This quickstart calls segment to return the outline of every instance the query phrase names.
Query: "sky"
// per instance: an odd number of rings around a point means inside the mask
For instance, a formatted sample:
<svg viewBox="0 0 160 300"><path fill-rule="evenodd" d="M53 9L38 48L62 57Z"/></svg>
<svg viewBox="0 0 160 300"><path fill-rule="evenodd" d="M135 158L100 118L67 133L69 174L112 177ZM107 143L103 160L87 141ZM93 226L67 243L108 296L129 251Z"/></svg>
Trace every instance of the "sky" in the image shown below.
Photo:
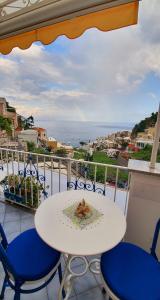
<svg viewBox="0 0 160 300"><path fill-rule="evenodd" d="M160 97L160 24L159 20L160 8L160 0L142 0L140 3L139 20L138 25L132 26L109 32L102 32L96 29L89 29L80 37L74 40L70 40L65 37L59 37L52 45L45 46L40 43L35 43L27 50L14 49L8 56L0 55L0 97L5 97L10 104L16 107L18 113L26 117L32 114L37 121L45 120L50 121L54 120L87 121L120 123L137 122L157 110Z"/></svg>

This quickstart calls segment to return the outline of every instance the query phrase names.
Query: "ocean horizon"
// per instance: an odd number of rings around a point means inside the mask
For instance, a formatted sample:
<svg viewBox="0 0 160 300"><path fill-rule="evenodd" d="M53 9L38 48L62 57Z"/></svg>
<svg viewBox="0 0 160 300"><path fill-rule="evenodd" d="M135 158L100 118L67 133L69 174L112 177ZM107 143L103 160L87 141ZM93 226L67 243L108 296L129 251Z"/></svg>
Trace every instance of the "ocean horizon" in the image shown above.
<svg viewBox="0 0 160 300"><path fill-rule="evenodd" d="M35 122L36 126L39 126L44 128L48 131L47 132L48 137L53 137L57 140L63 143L77 147L79 146L81 141L86 142L93 141L97 138L99 137L106 136L109 134L119 131L127 130L131 131L134 125L134 123L118 123L100 122L82 121L84 122L78 121L55 121L40 120L36 120Z"/></svg>

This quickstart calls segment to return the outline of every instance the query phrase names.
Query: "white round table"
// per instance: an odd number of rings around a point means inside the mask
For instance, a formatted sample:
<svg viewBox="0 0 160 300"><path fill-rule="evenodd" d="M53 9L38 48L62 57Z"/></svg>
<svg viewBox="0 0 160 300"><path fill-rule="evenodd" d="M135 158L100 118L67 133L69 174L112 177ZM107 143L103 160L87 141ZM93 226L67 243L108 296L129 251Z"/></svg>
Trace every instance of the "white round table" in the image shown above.
<svg viewBox="0 0 160 300"><path fill-rule="evenodd" d="M48 245L61 252L69 255L66 270L59 295L59 299L61 299L60 295L67 276L67 271L69 270L71 274L77 276L71 270L70 261L76 256L86 257L85 256L100 254L113 248L123 239L126 229L126 220L122 212L116 204L102 195L97 193L79 190L69 191L56 194L50 197L41 204L37 210L35 216L35 226L37 231L40 236ZM82 229L76 226L69 217L64 214L63 210L74 204L74 203L82 201L83 198L85 201L103 215L94 222ZM68 299L69 293L65 299ZM86 272L82 272L81 276Z"/></svg>

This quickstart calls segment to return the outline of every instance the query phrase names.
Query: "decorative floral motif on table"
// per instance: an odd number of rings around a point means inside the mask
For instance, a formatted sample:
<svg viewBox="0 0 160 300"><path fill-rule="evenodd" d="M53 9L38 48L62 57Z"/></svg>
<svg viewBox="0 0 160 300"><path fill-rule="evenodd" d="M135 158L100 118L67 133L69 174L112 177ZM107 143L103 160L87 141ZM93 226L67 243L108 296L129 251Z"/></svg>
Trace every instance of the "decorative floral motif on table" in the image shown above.
<svg viewBox="0 0 160 300"><path fill-rule="evenodd" d="M87 215L81 218L76 215L76 211L79 204L79 202L77 202L63 210L64 215L66 215L72 222L75 226L81 229L83 229L87 226L95 222L100 218L104 215L92 206L86 203L89 207L90 209L90 213Z"/></svg>

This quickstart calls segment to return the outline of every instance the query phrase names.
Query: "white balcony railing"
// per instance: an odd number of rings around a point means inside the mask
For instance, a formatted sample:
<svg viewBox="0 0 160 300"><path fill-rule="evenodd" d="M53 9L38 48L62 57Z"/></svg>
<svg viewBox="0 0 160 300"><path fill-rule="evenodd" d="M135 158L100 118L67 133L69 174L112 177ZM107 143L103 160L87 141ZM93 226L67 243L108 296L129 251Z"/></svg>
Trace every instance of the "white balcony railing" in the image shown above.
<svg viewBox="0 0 160 300"><path fill-rule="evenodd" d="M37 208L42 201L47 197L55 193L67 190L68 189L82 189L91 191L101 193L117 203L122 208L124 212L126 212L130 177L127 167L92 162L59 157L51 155L38 154L8 149L0 148L0 171L1 191L7 200L21 205L28 206L32 208Z"/></svg>

